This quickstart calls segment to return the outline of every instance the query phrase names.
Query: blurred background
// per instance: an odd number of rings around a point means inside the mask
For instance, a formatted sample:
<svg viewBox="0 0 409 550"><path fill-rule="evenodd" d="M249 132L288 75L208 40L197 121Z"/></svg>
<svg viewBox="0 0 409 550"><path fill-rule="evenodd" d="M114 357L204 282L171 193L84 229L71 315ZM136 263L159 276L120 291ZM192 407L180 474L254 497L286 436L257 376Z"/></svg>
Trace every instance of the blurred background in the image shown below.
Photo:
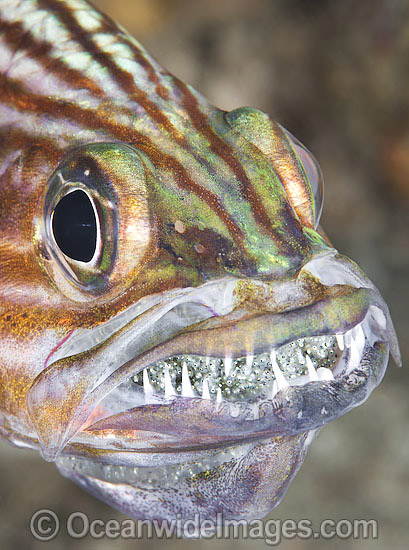
<svg viewBox="0 0 409 550"><path fill-rule="evenodd" d="M198 89L216 105L227 110L248 104L266 111L302 141L318 158L326 180L323 226L337 248L357 262L379 288L390 307L400 342L404 366L401 370L391 363L384 381L367 403L324 428L311 447L304 465L280 506L268 516L272 518L311 519L316 527L323 519L365 518L379 521L378 540L331 540L331 549L409 549L409 403L408 394L409 320L408 313L409 291L409 2L405 0L204 0L99 0L95 3L129 30L169 70ZM34 453L17 450L0 443L0 547L5 550L22 547L36 549L44 544L33 541L28 528L31 515L40 508L51 508L63 519L78 509L93 519L124 518L117 512L100 503L58 475L57 470ZM162 544L171 549L256 549L265 547L264 541L100 540L73 541L61 535L49 544L57 550L75 546L86 549L135 548L153 549ZM327 540L284 540L279 547L285 550L327 549Z"/></svg>

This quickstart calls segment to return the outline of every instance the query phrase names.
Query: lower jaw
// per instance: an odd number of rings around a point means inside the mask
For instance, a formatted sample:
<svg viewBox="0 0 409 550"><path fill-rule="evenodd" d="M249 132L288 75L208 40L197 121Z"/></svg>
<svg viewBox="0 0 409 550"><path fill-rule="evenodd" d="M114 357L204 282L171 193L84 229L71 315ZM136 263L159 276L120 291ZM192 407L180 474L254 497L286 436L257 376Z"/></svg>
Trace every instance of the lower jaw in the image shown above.
<svg viewBox="0 0 409 550"><path fill-rule="evenodd" d="M190 399L176 397L167 404L139 407L134 410L135 416L130 416L130 423L137 425L137 431L115 431L110 424L110 419L103 420L80 434L65 449L60 460L68 460L65 465L77 465L88 472L99 471L101 477L111 474L126 482L128 474L139 476L150 469L159 467L157 478L161 479L167 469L178 468L181 463L202 462L204 457L217 457L222 450L276 437L297 436L317 429L363 402L381 381L388 359L388 346L380 341L365 347L360 365L330 381L308 383L303 386L293 386L281 391L271 400L263 400L253 405L225 402L220 408L215 402L198 398ZM123 418L120 414L117 419L123 424ZM257 408L256 418L251 414ZM197 427L202 418L204 424ZM164 423L164 415L169 421Z"/></svg>
<svg viewBox="0 0 409 550"><path fill-rule="evenodd" d="M166 456L162 456L164 463L155 467L138 467L114 466L71 457L59 457L56 464L61 474L68 478L99 499L135 519L166 520L193 520L199 514L201 519L218 521L262 518L279 503L302 464L309 444L316 431L292 436L278 436L223 448L203 451L193 459L175 464L167 464Z"/></svg>
<svg viewBox="0 0 409 550"><path fill-rule="evenodd" d="M78 475L95 478L101 481L117 484L127 484L132 486L149 487L169 487L178 482L203 472L215 470L224 464L244 456L255 446L257 442L249 442L193 452L183 452L184 457L177 459L174 453L160 453L159 464L141 465L134 466L127 464L117 464L72 456L61 456L56 461L57 467L63 471L71 470L74 475ZM148 463L153 458L149 456Z"/></svg>

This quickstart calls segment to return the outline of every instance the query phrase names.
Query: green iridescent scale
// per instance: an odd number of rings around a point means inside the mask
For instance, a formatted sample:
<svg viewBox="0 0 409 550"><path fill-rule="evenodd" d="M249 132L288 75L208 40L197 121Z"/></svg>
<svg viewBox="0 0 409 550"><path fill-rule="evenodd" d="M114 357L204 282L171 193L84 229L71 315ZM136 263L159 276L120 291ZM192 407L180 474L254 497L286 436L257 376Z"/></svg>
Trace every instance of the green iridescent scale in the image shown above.
<svg viewBox="0 0 409 550"><path fill-rule="evenodd" d="M198 396L203 396L203 383L206 379L210 395L216 395L220 387L222 397L228 399L247 399L257 398L273 385L275 378L269 354L265 353L259 355L227 360L222 358L212 358L193 355L185 355L175 356L159 362L147 368L147 372L152 389L165 393L165 374L167 369L173 387L176 394L182 395L182 368L186 365L193 392ZM309 356L315 369L323 367L333 370L340 353L336 338L332 336L317 336L319 337L302 338L291 342L279 348L276 354L276 360L281 371L290 384L295 378L309 374L305 356ZM131 379L139 386L143 387L143 373L139 372Z"/></svg>

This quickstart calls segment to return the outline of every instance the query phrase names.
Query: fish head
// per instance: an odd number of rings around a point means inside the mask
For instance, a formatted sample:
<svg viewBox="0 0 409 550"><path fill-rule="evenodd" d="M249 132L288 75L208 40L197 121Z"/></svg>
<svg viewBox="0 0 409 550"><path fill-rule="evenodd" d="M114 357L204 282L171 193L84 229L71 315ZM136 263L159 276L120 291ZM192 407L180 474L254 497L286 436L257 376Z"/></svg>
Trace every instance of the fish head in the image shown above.
<svg viewBox="0 0 409 550"><path fill-rule="evenodd" d="M55 462L62 473L92 493L135 518L174 518L178 512L186 519L199 512L203 517L250 518L263 516L279 502L302 463L309 443L318 429L363 402L384 377L390 349L399 363L399 351L388 307L375 287L354 262L337 252L319 225L323 199L323 177L314 156L289 132L257 108L241 108L227 113L214 107L190 87L158 68L154 100L141 92L138 78L119 61L115 70L106 62L127 94L127 102L116 96L99 100L97 107L79 115L68 100L57 94L58 109L84 126L76 134L66 120L57 129L49 121L45 136L22 137L14 128L5 143L0 175L1 209L1 324L0 419L2 436L16 445L38 449L46 460ZM33 110L37 123L56 116L56 104L48 100ZM13 82L12 95L30 109L33 91L22 92Z"/></svg>

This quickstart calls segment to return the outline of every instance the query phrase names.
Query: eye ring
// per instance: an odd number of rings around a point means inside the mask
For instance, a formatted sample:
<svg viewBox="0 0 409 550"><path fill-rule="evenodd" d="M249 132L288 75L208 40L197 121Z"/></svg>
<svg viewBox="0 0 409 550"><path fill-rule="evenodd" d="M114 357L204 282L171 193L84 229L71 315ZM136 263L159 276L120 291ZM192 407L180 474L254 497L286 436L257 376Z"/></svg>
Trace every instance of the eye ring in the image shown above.
<svg viewBox="0 0 409 550"><path fill-rule="evenodd" d="M116 252L117 228L117 219L115 211L116 198L114 192L104 180L103 174L92 163L92 159L85 157L77 157L75 165L68 156L67 162L63 161L51 178L45 199L43 225L43 241L48 253L59 268L59 273L70 283L71 287L87 293L98 294L106 288L114 263ZM95 223L94 242L91 246L85 225ZM56 211L59 216L60 231L56 231ZM61 277L56 271L53 275L63 284ZM75 209L82 206L85 211L79 212ZM69 229L75 230L71 236ZM69 224L64 229L64 223Z"/></svg>
<svg viewBox="0 0 409 550"><path fill-rule="evenodd" d="M111 299L117 296L132 284L138 274L157 252L157 232L153 222L149 205L150 188L154 186L157 178L155 170L148 157L132 146L118 142L97 142L81 145L69 151L63 156L46 184L38 206L39 212L34 221L34 238L40 263L49 276L51 283L63 294L74 301L98 303L102 297ZM55 231L55 221L68 224L68 229L77 226L77 238L81 239L84 231L89 242L84 255L77 255L77 249L70 249L71 244L76 245L74 238L60 236ZM76 199L85 206L85 218L75 210ZM61 209L55 210L61 201Z"/></svg>

